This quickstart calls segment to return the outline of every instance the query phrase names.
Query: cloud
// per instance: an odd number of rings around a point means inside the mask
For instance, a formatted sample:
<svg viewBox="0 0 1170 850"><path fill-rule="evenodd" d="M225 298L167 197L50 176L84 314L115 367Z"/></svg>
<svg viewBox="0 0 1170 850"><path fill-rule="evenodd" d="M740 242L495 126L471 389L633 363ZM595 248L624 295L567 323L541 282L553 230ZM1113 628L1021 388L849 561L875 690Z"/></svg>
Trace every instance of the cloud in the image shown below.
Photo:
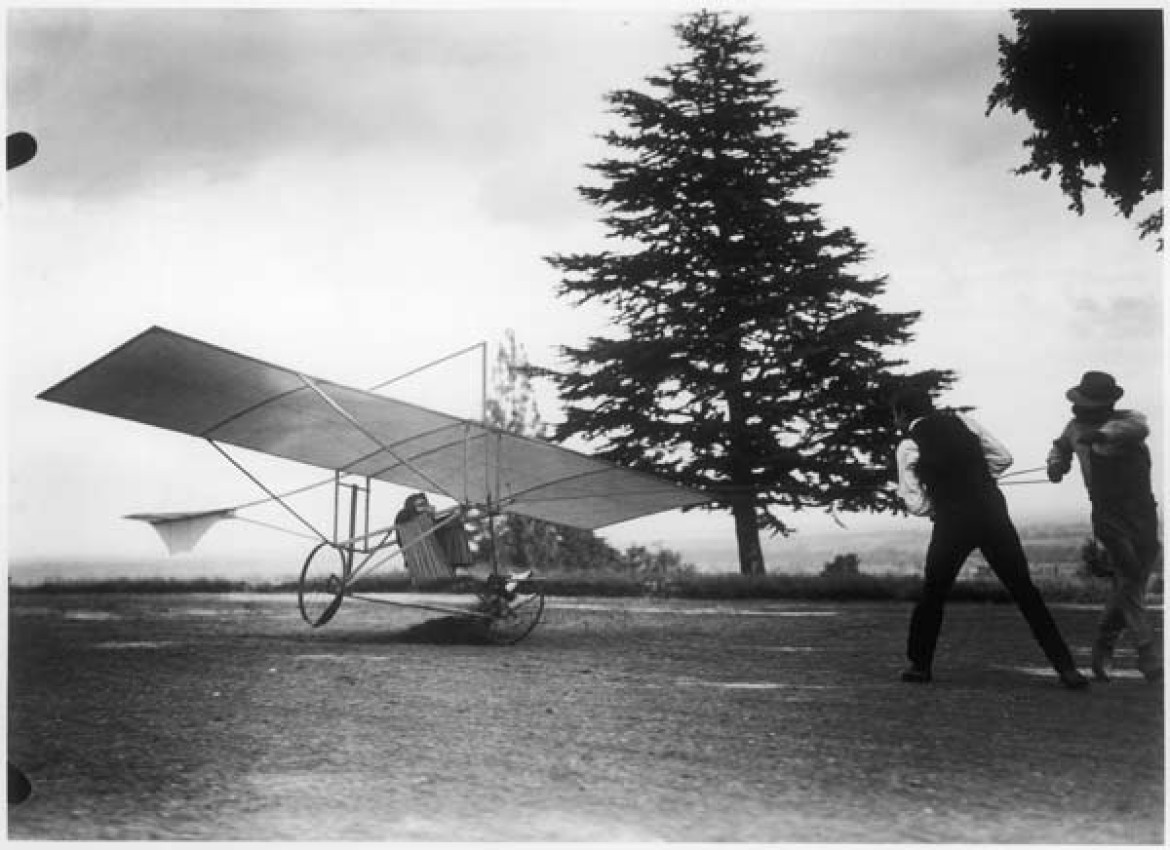
<svg viewBox="0 0 1170 850"><path fill-rule="evenodd" d="M657 27L624 27L615 13L591 15L493 11L317 10L115 10L17 9L10 16L10 121L31 130L41 143L41 166L28 180L49 193L92 197L122 194L178 174L197 174L212 180L236 179L270 158L307 152L332 157L367 156L391 164L411 159L450 159L452 168L475 169L499 159L523 162L530 154L573 138L589 139L587 118L600 113L605 74L590 48L575 41L578 34L629 41L660 38ZM559 81L554 89L545 77L553 64ZM565 127L565 115L582 116Z"/></svg>
<svg viewBox="0 0 1170 850"><path fill-rule="evenodd" d="M1079 339L1100 342L1112 340L1122 346L1128 341L1145 341L1159 338L1162 331L1162 306L1160 298L1153 296L1121 296L1111 297L1080 297L1073 302L1073 328Z"/></svg>
<svg viewBox="0 0 1170 850"><path fill-rule="evenodd" d="M928 124L961 122L969 129L986 123L983 117L986 99L997 73L997 35L1011 25L1007 11L965 11L883 10L863 12L838 10L822 12L796 12L758 17L758 30L766 50L766 67L791 97L806 103L827 126L838 127L848 116L863 127L888 125L892 130L923 129ZM840 128L853 131L860 128L847 125Z"/></svg>

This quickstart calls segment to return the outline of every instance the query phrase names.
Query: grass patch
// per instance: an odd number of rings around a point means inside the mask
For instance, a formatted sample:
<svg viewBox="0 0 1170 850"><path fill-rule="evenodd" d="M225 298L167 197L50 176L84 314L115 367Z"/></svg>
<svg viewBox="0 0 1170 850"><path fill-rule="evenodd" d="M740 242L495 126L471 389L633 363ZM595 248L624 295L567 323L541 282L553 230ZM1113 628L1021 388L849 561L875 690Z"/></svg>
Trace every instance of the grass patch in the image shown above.
<svg viewBox="0 0 1170 850"><path fill-rule="evenodd" d="M540 575L541 586L549 597L645 597L720 600L776 599L822 601L913 601L922 585L919 575L868 575L828 576L778 573L761 576L743 576L736 574L683 574L649 579L633 573L589 572L553 573ZM38 594L151 594L273 592L296 593L297 581L255 582L220 579L198 579L120 578L104 580L50 580L37 584L9 586L10 596ZM1036 581L1047 602L1098 604L1104 602L1108 586L1104 580L1050 579ZM1011 598L1001 584L990 578L971 578L957 581L949 597L953 601L1009 603ZM403 573L365 578L354 587L358 593L402 593L419 591ZM474 579L463 576L450 582L428 586L426 592L468 593L477 586ZM1152 587L1151 601L1161 601L1161 577Z"/></svg>
<svg viewBox="0 0 1170 850"><path fill-rule="evenodd" d="M34 584L8 585L8 596L18 596L32 594L161 594L184 593L188 594L245 592L255 590L255 586L251 582L223 579L118 578L114 579L85 579L81 580L51 579Z"/></svg>

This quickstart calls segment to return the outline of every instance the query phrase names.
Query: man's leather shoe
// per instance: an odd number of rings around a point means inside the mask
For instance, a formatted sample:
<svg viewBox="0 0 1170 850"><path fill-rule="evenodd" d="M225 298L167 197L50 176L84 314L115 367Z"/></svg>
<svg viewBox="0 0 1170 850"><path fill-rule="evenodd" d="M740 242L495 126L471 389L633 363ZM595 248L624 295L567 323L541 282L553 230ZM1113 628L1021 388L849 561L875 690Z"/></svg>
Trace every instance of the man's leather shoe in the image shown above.
<svg viewBox="0 0 1170 850"><path fill-rule="evenodd" d="M1088 678L1081 674L1079 670L1074 668L1058 672L1061 684L1067 688L1076 690L1086 688L1090 685Z"/></svg>
<svg viewBox="0 0 1170 850"><path fill-rule="evenodd" d="M1113 659L1113 648L1099 641L1095 641L1092 647L1091 662L1091 668L1094 678L1100 682L1109 682Z"/></svg>
<svg viewBox="0 0 1170 850"><path fill-rule="evenodd" d="M929 683L932 679L931 670L915 666L911 666L901 673L901 681L911 683Z"/></svg>
<svg viewBox="0 0 1170 850"><path fill-rule="evenodd" d="M1155 644L1151 642L1138 647L1138 656L1137 667L1149 683L1158 684L1162 682L1164 677L1162 660Z"/></svg>

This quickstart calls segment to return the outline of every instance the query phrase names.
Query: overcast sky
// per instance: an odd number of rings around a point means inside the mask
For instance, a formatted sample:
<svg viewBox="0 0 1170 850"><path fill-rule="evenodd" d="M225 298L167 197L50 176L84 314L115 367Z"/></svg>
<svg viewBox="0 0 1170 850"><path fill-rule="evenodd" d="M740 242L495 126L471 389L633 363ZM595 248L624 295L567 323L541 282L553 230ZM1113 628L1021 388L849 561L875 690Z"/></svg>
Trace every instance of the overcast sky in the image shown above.
<svg viewBox="0 0 1170 850"><path fill-rule="evenodd" d="M202 441L35 400L41 391L153 324L341 383L366 386L483 339L495 345L511 327L534 361L557 367L556 349L605 331L607 316L556 299L557 276L541 257L601 246L597 215L573 190L590 177L583 166L607 153L595 137L606 125L603 95L617 88L645 88L644 78L681 57L671 26L688 7L611 6L600 12L557 6L519 10L222 10L10 9L8 16L8 128L34 133L41 147L33 162L7 175L8 547L11 556L150 556L162 551L149 530L118 518L133 511L215 507L255 499L256 490ZM803 142L836 128L852 134L833 177L812 190L830 224L851 226L872 251L867 271L889 276L885 308L922 310L917 340L905 353L914 368L954 368L961 379L944 401L976 406L976 416L1012 448L1019 468L1038 466L1069 413L1063 394L1087 368L1111 370L1127 391L1123 402L1145 411L1162 434L1162 257L1096 194L1078 218L1054 185L1010 172L1023 161L1027 122L1002 110L985 117L986 98L997 77L997 35L1013 32L1005 9L800 11L759 3L744 9L765 47L765 70L801 114L794 131ZM642 520L613 530L614 542L660 542L685 549L686 539L734 539L727 519L698 522L689 515ZM1011 487L1009 498L1018 519L1088 511L1076 476L1061 486ZM438 381L449 391L441 398L420 385L402 389L414 399L467 416L477 410L477 362ZM268 532L250 527L208 535L209 550L268 545ZM273 470L278 485L314 480L303 470ZM793 515L798 530L830 527L821 515ZM923 521L899 517L884 526L917 527ZM545 398L544 417L558 419L554 401ZM854 528L873 527L873 519L847 520Z"/></svg>

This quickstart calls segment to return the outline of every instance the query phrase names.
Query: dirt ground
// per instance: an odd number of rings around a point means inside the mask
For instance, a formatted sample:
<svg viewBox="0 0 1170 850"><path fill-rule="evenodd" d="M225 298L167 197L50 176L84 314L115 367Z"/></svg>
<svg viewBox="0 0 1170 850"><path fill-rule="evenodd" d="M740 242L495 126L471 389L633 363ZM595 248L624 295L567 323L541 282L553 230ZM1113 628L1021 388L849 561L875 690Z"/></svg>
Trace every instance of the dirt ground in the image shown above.
<svg viewBox="0 0 1170 850"><path fill-rule="evenodd" d="M933 685L906 685L897 681L909 608L901 604L712 603L650 600L550 600L541 626L512 648L480 645L455 621L368 603L347 602L332 625L313 631L301 621L291 596L175 596L14 596L10 607L8 756L33 780L33 796L7 812L9 839L91 839L510 841L1163 843L1163 692L1135 675L1132 654L1121 654L1116 681L1074 693L1058 686L1014 607L954 604L948 611ZM1086 664L1093 609L1053 609L1077 655Z"/></svg>

